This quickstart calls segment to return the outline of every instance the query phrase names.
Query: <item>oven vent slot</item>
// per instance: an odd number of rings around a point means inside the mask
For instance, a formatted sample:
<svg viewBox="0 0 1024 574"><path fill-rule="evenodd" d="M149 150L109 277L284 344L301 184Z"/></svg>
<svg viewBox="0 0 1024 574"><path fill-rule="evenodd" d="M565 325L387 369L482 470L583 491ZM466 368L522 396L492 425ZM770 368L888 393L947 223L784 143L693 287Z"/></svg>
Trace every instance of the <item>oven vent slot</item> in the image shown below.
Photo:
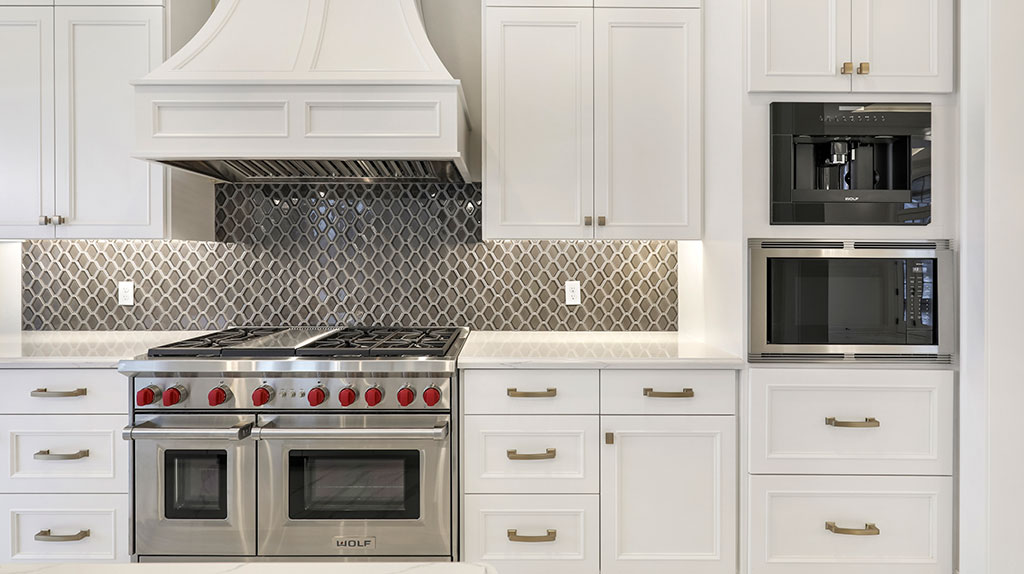
<svg viewBox="0 0 1024 574"><path fill-rule="evenodd" d="M805 353L753 353L748 355L748 362L815 362L842 361L846 359L846 355L839 353L827 354Z"/></svg>
<svg viewBox="0 0 1024 574"><path fill-rule="evenodd" d="M776 249L845 249L844 241L795 241L773 240L750 240L750 246L755 248Z"/></svg>
<svg viewBox="0 0 1024 574"><path fill-rule="evenodd" d="M884 241L858 241L854 243L854 249L883 249L906 250L926 250L949 249L949 240L941 240L943 241L914 242Z"/></svg>
<svg viewBox="0 0 1024 574"><path fill-rule="evenodd" d="M944 364L952 364L952 356L948 354L885 354L863 353L855 353L853 356L854 360L876 362L911 363Z"/></svg>

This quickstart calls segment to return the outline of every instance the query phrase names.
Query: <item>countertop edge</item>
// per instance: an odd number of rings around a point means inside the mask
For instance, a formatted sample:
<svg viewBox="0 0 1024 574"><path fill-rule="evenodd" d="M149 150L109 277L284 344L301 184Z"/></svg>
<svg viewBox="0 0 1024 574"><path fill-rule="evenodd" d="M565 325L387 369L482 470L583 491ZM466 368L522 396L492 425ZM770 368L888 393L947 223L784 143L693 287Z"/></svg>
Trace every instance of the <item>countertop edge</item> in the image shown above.
<svg viewBox="0 0 1024 574"><path fill-rule="evenodd" d="M654 359L571 359L538 358L534 359L518 357L474 357L463 360L459 359L456 367L461 370L474 369L655 369L663 370L686 369L739 370L747 368L747 363L741 359L722 358L718 359L676 358Z"/></svg>

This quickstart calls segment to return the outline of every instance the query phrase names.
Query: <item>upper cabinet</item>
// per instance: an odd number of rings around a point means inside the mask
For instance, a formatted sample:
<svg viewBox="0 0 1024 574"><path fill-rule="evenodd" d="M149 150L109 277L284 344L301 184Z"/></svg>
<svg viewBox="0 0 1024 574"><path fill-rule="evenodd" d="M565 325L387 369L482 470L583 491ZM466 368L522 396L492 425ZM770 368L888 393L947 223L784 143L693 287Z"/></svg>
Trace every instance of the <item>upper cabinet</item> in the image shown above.
<svg viewBox="0 0 1024 574"><path fill-rule="evenodd" d="M749 90L754 91L875 92L952 92L954 80L954 0L749 0L749 27L748 56Z"/></svg>
<svg viewBox="0 0 1024 574"><path fill-rule="evenodd" d="M702 140L702 62L701 13L699 9L660 6L694 6L692 1L601 0L581 7L544 7L544 3L509 0L517 6L487 7L485 38L485 118L484 237L488 239L699 239L701 234Z"/></svg>

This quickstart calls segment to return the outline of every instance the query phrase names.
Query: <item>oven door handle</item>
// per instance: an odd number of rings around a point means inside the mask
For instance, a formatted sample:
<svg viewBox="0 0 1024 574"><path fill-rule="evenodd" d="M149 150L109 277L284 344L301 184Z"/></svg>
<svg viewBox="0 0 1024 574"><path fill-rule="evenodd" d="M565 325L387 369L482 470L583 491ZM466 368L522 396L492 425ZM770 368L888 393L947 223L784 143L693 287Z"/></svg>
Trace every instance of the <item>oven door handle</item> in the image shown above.
<svg viewBox="0 0 1024 574"><path fill-rule="evenodd" d="M254 429L254 422L238 423L230 428L213 429L207 428L178 428L150 426L147 422L137 426L128 426L123 429L122 436L123 440L215 440L240 441L250 436Z"/></svg>
<svg viewBox="0 0 1024 574"><path fill-rule="evenodd" d="M370 439L421 440L445 440L448 436L448 425L446 422L443 426L430 428L282 428L270 426L260 427L254 430L254 435L260 440L307 440Z"/></svg>

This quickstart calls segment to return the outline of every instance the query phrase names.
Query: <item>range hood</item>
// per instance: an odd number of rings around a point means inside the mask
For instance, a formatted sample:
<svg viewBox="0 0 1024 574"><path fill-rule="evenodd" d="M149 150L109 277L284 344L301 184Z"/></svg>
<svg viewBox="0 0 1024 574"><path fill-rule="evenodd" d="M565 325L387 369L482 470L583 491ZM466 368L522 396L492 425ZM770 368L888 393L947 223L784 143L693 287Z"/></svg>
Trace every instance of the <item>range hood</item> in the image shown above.
<svg viewBox="0 0 1024 574"><path fill-rule="evenodd" d="M221 0L209 19L191 41L154 71L135 83L137 139L136 156L228 182L469 182L466 153L469 126L467 107L460 82L452 77L429 43L417 0Z"/></svg>

